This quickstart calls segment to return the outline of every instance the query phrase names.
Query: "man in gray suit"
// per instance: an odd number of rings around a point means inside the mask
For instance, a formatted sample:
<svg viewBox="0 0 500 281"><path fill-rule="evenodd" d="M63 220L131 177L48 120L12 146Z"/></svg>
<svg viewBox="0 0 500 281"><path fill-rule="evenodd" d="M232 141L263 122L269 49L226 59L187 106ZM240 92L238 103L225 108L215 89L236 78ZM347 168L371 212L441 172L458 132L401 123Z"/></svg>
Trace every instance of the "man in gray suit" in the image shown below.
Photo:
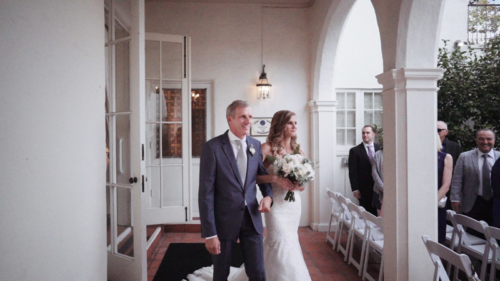
<svg viewBox="0 0 500 281"><path fill-rule="evenodd" d="M269 212L271 206L273 194L271 184L258 184L263 197L259 205L256 196L257 192L256 183L257 175L267 175L262 160L261 143L257 140L248 136L252 120L252 110L247 102L238 100L228 106L226 115L230 130L204 144L200 161L199 207L202 232L202 237L206 238L206 248L211 253L214 266L214 272L213 281L227 280L230 271L231 257L231 249L238 239L240 240L246 272L250 281L265 280L262 237L263 227L261 216L261 212Z"/></svg>
<svg viewBox="0 0 500 281"><path fill-rule="evenodd" d="M495 142L495 133L489 129L481 129L476 134L476 140L477 148L463 153L458 158L451 184L451 200L452 208L458 213L462 212L466 215L477 220L483 220L489 224L492 224L492 201L493 193L491 187L491 168L496 160L500 157L500 152L493 150Z"/></svg>

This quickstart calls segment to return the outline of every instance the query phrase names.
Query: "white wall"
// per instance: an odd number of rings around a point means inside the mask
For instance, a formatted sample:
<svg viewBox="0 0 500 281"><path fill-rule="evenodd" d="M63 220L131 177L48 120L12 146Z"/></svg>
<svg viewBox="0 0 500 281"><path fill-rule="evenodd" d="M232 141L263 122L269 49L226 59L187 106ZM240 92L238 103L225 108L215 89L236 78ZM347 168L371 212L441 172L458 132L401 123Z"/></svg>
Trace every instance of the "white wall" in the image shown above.
<svg viewBox="0 0 500 281"><path fill-rule="evenodd" d="M262 8L258 5L185 3L168 3L148 2L146 6L146 32L185 35L190 36L192 41L192 80L214 81L214 136L224 133L228 128L225 116L225 109L233 100L240 99L249 101L253 110L254 117L271 117L276 111L284 109L292 110L297 114L299 126L298 139L307 155L309 147L309 116L306 104L308 100L310 67L307 8ZM256 85L262 67L261 58L261 17L263 22L263 49L266 72L272 86L272 100L257 100L256 95ZM308 225L308 192L302 192L302 211L301 225ZM259 140L265 141L264 137Z"/></svg>
<svg viewBox="0 0 500 281"><path fill-rule="evenodd" d="M357 0L354 5L347 19L341 35L338 51L336 55L335 75L334 79L336 88L381 88L380 84L376 80L375 76L383 72L383 65L380 39L380 35L373 6L370 0Z"/></svg>
<svg viewBox="0 0 500 281"><path fill-rule="evenodd" d="M445 40L449 40L448 45L448 49L453 49L453 45L455 41L460 40L466 42L467 40L467 30L468 8L468 0L446 0L444 10L441 27L441 31L440 38ZM443 41L439 41L439 46L442 47L444 46Z"/></svg>
<svg viewBox="0 0 500 281"><path fill-rule="evenodd" d="M0 18L0 62L0 91L2 98L0 104L0 164L0 177L2 181L0 188L0 248L2 255L0 263L0 280L106 280L105 157L104 96L104 20L102 0L84 1L12 1L1 1Z"/></svg>

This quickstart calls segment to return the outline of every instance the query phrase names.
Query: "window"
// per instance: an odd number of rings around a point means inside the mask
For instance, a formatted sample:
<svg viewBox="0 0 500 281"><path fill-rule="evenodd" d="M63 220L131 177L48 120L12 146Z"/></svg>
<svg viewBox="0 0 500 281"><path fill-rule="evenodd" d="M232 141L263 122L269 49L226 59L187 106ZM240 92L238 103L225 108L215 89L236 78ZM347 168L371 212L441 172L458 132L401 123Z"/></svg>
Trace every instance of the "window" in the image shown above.
<svg viewBox="0 0 500 281"><path fill-rule="evenodd" d="M500 6L499 1L491 0L470 0L468 7L468 40L470 45L474 47L480 47L486 43L490 39L500 34L499 24L500 26Z"/></svg>
<svg viewBox="0 0 500 281"><path fill-rule="evenodd" d="M340 90L336 92L337 101L338 103L336 116L337 120L336 125L337 125L336 132L337 145L342 146L353 146L360 142L361 142L361 130L364 125L375 125L378 127L382 127L382 96L379 89L371 90L362 89L358 90L348 89L350 90Z"/></svg>

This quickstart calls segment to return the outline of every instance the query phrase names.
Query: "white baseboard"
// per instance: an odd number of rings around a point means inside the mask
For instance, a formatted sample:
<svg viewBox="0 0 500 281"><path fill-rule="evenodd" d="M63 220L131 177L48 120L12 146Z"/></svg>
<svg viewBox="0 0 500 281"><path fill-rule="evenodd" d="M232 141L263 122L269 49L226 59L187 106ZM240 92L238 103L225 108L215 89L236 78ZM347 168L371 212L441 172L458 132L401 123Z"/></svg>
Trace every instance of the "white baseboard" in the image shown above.
<svg viewBox="0 0 500 281"><path fill-rule="evenodd" d="M327 232L328 230L328 223L313 223L311 227L314 231L323 232ZM332 230L337 228L337 222L332 222Z"/></svg>

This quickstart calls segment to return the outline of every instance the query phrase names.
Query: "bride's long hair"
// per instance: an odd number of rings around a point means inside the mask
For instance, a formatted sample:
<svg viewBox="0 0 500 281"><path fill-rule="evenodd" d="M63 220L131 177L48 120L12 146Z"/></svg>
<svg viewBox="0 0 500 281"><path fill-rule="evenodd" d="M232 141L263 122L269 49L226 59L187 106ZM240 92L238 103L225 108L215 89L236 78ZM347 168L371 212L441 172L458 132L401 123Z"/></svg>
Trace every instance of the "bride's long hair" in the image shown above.
<svg viewBox="0 0 500 281"><path fill-rule="evenodd" d="M275 113L272 118L271 125L268 136L266 141L271 145L273 156L279 155L282 149L285 149L281 145L282 136L283 132L286 128L288 122L290 121L291 117L296 115L294 112L286 110L282 110ZM291 146L293 150L297 147L296 136L292 136L291 139Z"/></svg>

